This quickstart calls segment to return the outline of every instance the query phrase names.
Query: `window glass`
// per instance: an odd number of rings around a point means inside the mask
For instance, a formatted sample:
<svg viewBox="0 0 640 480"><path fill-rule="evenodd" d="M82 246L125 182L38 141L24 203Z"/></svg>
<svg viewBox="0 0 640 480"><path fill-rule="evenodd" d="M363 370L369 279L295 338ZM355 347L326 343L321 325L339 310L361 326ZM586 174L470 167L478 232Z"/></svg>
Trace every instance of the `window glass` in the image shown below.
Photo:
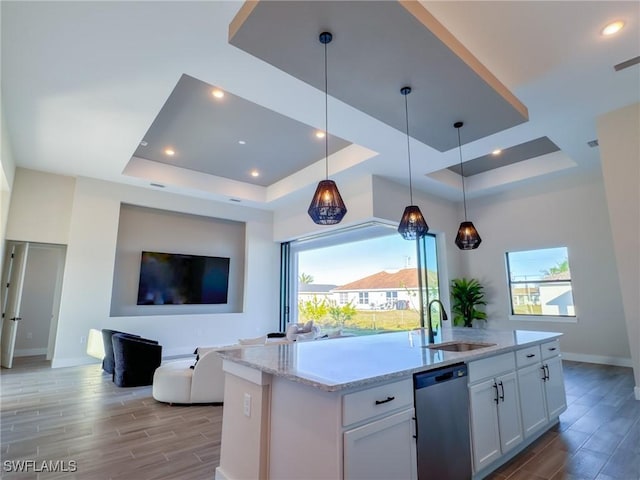
<svg viewBox="0 0 640 480"><path fill-rule="evenodd" d="M296 259L290 263L296 270L294 278L298 278L297 301L297 318L291 321L305 322L312 319L326 334L339 329L344 334L362 335L397 330L408 330L419 326L419 304L416 242L404 240L395 229L385 228L381 234L379 227L372 239L363 231L362 235L350 235L345 242L332 242L324 237L318 242L305 242L302 248L296 245L292 251ZM431 296L438 294L435 237L430 235L427 239L428 289Z"/></svg>
<svg viewBox="0 0 640 480"><path fill-rule="evenodd" d="M568 251L566 247L553 248L514 252L508 252L506 256L510 291L512 315L559 316L575 317L575 312L569 263Z"/></svg>

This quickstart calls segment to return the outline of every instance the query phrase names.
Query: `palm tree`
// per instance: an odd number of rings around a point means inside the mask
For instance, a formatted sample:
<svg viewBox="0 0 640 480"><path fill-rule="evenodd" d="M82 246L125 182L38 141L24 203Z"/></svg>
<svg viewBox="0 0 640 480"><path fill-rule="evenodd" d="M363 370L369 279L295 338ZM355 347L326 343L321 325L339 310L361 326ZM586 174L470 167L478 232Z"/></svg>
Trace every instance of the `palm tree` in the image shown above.
<svg viewBox="0 0 640 480"><path fill-rule="evenodd" d="M314 280L313 276L305 273L301 273L299 276L299 283L302 284L306 285L311 284L315 281Z"/></svg>
<svg viewBox="0 0 640 480"><path fill-rule="evenodd" d="M564 259L564 260L558 262L547 270L543 270L542 273L547 276L555 274L557 274L565 272L569 272L569 268L568 259Z"/></svg>

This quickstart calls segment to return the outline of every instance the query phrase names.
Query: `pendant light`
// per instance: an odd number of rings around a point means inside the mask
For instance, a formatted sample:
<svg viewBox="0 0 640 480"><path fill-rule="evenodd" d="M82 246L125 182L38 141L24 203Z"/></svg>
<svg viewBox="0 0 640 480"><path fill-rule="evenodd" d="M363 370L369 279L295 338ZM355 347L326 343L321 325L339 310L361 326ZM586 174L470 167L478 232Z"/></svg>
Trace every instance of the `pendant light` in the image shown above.
<svg viewBox="0 0 640 480"><path fill-rule="evenodd" d="M460 134L460 129L463 125L463 122L457 122L453 125L457 130L459 148L460 164L460 171L462 182L464 213L464 221L460 224L458 232L454 243L462 250L470 250L478 248L482 240L478 232L472 222L467 221L467 215L466 200L465 185L463 167Z"/></svg>
<svg viewBox="0 0 640 480"><path fill-rule="evenodd" d="M328 32L322 32L319 37L319 41L324 45L325 79L325 147L326 175L325 179L319 182L308 210L308 214L316 224L323 225L331 225L338 224L343 218L347 211L346 207L334 181L328 179L328 140L329 136L328 129L328 92L327 69L327 44L332 41L332 34Z"/></svg>
<svg viewBox="0 0 640 480"><path fill-rule="evenodd" d="M411 168L410 149L409 124L407 95L411 93L411 87L405 86L399 91L405 97L405 109L406 129L409 175L410 205L406 207L403 214L398 227L398 231L405 240L415 240L420 238L427 234L429 228L418 206L413 204Z"/></svg>

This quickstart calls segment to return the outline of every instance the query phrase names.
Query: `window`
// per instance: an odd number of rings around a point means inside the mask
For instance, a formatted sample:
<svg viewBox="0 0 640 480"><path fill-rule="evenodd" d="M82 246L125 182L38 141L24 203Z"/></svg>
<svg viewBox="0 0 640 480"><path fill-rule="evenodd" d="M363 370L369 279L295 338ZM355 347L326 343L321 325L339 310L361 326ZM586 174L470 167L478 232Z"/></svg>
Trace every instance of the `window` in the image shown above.
<svg viewBox="0 0 640 480"><path fill-rule="evenodd" d="M386 294L386 302L384 306L385 309L392 309L396 307L398 299L398 291L387 291Z"/></svg>
<svg viewBox="0 0 640 480"><path fill-rule="evenodd" d="M369 304L369 296L368 292L359 292L358 295L358 302L360 305Z"/></svg>
<svg viewBox="0 0 640 480"><path fill-rule="evenodd" d="M544 249L515 252L508 252L506 256L511 302L511 315L567 317L575 317L575 308L573 299L571 277L568 256L568 251L566 247Z"/></svg>
<svg viewBox="0 0 640 480"><path fill-rule="evenodd" d="M426 237L420 258L417 249L417 242L404 240L397 232L397 227L373 223L357 228L352 228L290 243L289 261L282 264L289 266L287 277L299 282L290 282L287 305L281 310L290 313L283 322L305 322L312 319L322 332L330 333L339 329L348 334L360 335L399 330L409 330L419 326L419 304L418 258L426 260L428 271L426 287L430 298L438 294L438 280L436 250L436 237L430 234ZM325 292L326 298L316 292L317 304L304 296L307 291Z"/></svg>

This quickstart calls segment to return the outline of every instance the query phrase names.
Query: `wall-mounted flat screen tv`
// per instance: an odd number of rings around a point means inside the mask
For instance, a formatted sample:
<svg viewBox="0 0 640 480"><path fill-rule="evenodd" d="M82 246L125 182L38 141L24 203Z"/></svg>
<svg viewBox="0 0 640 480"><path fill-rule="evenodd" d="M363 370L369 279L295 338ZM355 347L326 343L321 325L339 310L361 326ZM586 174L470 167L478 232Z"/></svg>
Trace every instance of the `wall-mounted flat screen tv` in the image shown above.
<svg viewBox="0 0 640 480"><path fill-rule="evenodd" d="M153 252L142 251L141 260L137 305L196 304L226 304L228 295L229 271L230 258Z"/></svg>

